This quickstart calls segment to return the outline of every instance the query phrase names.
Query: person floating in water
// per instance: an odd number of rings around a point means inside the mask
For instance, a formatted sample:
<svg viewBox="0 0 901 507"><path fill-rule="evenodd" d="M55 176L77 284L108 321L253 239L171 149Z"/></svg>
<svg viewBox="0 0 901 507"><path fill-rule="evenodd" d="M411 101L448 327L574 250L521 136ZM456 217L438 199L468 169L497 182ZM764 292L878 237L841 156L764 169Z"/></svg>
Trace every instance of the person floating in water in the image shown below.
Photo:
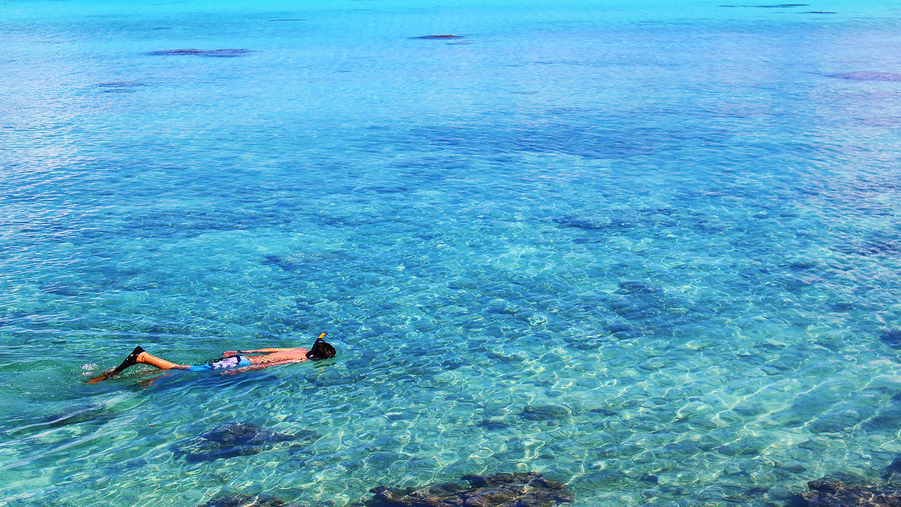
<svg viewBox="0 0 901 507"><path fill-rule="evenodd" d="M295 348L266 348L254 350L245 350L227 351L223 353L223 359L201 365L185 365L174 363L147 353L142 347L137 346L121 364L110 372L90 380L90 384L96 383L117 375L127 368L139 364L146 364L162 370L170 370L174 369L200 372L207 371L260 369L278 365L315 360L327 359L335 356L336 352L333 346L323 340L326 333L322 333L314 343L311 349L299 347Z"/></svg>

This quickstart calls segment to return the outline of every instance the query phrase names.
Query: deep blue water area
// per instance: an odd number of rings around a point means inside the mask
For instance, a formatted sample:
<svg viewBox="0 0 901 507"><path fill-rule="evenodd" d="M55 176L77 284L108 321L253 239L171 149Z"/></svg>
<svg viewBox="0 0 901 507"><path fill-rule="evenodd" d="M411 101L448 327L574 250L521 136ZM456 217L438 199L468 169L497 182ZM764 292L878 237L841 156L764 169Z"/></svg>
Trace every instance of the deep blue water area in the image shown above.
<svg viewBox="0 0 901 507"><path fill-rule="evenodd" d="M714 2L417 2L397 0L281 2L133 2L0 0L0 392L0 505L200 505L224 495L265 493L295 505L351 505L369 498L376 485L411 487L495 472L537 472L567 485L579 505L783 506L810 481L839 472L878 481L901 452L901 276L901 3L820 1L802 4ZM171 361L199 365L228 350L309 345L323 331L338 351L337 358L230 375L160 372L141 366L100 384L86 381L117 365L136 345Z"/></svg>

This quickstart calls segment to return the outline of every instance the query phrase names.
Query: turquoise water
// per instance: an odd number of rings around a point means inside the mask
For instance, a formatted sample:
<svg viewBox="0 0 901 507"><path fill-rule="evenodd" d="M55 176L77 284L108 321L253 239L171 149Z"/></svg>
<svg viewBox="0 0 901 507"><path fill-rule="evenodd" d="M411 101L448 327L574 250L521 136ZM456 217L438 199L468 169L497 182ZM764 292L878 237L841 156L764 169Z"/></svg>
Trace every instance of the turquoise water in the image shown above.
<svg viewBox="0 0 901 507"><path fill-rule="evenodd" d="M198 505L224 494L264 492L299 505L347 505L366 499L370 488L450 481L471 473L536 471L568 485L580 506L781 505L813 479L839 471L877 478L901 451L901 303L901 164L901 3L822 1L794 7L752 2L470 2L354 1L173 3L1 0L0 5L0 479L0 505ZM132 370L114 380L88 386L85 380L117 365L135 345L179 363L202 363L230 349L308 345L323 331L339 351L336 360L226 376ZM236 421L287 434L315 431L308 439L270 444L260 453L192 463L176 451L197 436ZM417 39L452 34L459 39Z"/></svg>

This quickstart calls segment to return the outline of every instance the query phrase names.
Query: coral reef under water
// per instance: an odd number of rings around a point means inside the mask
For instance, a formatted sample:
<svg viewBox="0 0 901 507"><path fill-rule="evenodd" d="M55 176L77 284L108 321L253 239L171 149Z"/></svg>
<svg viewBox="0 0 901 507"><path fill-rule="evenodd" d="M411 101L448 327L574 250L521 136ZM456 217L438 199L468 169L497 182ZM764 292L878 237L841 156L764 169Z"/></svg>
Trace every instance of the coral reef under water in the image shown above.
<svg viewBox="0 0 901 507"><path fill-rule="evenodd" d="M445 35L431 35L412 37L412 39L431 40L445 40L462 39L463 36L447 34Z"/></svg>
<svg viewBox="0 0 901 507"><path fill-rule="evenodd" d="M225 495L219 496L197 507L288 507L289 504L277 498L266 495L253 495L236 494L232 495Z"/></svg>
<svg viewBox="0 0 901 507"><path fill-rule="evenodd" d="M830 74L829 77L848 80L861 81L873 81L896 82L901 82L901 74L897 73L862 71L860 72L853 72Z"/></svg>
<svg viewBox="0 0 901 507"><path fill-rule="evenodd" d="M367 507L446 507L461 506L484 507L548 507L573 502L573 495L563 484L546 479L540 473L504 473L466 476L461 478L469 484L448 483L431 486L404 488L377 487L370 491L375 495L363 504Z"/></svg>
<svg viewBox="0 0 901 507"><path fill-rule="evenodd" d="M296 434L283 434L264 429L250 423L226 423L200 435L175 444L174 449L176 456L184 456L187 461L192 462L209 461L237 456L258 454L280 442L311 441L319 436L314 432L306 430Z"/></svg>
<svg viewBox="0 0 901 507"><path fill-rule="evenodd" d="M801 494L805 506L810 507L896 507L901 506L901 491L893 486L880 486L856 485L837 480L820 479L808 483L809 490Z"/></svg>
<svg viewBox="0 0 901 507"><path fill-rule="evenodd" d="M255 51L245 49L235 48L208 50L190 49L159 50L146 53L150 55L163 56L192 56L215 57L224 58L245 56Z"/></svg>

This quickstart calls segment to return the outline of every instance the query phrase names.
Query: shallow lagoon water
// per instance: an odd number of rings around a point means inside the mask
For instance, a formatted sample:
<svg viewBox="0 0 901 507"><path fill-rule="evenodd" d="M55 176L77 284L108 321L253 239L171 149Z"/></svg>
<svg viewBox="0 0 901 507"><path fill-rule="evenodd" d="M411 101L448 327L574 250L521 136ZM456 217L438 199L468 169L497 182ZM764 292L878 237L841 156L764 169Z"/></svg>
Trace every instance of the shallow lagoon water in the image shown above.
<svg viewBox="0 0 901 507"><path fill-rule="evenodd" d="M369 497L369 488L451 481L472 473L536 471L569 485L579 505L781 505L813 479L840 471L877 478L901 451L899 340L899 134L901 113L899 4L819 2L788 8L689 1L677 8L653 2L438 4L391 1L283 3L260 8L231 3L6 2L0 24L0 167L0 433L0 505L197 505L223 494L264 492L300 505L347 505ZM322 331L340 352L332 361L226 376L132 370L116 380L86 386L85 380L118 363L136 345L180 363L201 363L228 349L308 344ZM257 453L191 463L177 452L179 444L233 422L251 424L279 434L307 434L301 442L274 442ZM450 33L461 39L420 39Z"/></svg>

